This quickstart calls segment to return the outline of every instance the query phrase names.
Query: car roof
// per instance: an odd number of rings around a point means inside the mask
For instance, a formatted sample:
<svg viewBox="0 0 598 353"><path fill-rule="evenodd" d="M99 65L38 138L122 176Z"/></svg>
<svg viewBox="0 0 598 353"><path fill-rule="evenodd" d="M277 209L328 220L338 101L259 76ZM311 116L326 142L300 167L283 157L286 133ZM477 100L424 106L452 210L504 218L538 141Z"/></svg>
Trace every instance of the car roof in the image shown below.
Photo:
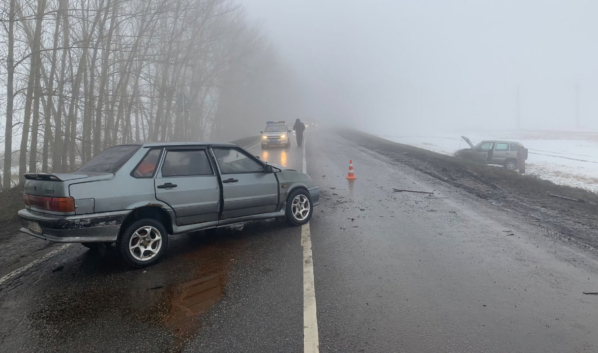
<svg viewBox="0 0 598 353"><path fill-rule="evenodd" d="M151 147L167 147L188 146L199 146L222 147L238 147L238 145L231 143L221 143L199 142L156 142L152 143L145 143L140 146L144 148Z"/></svg>
<svg viewBox="0 0 598 353"><path fill-rule="evenodd" d="M513 141L499 140L484 140L481 142L487 142L504 143L515 144L522 145L521 143Z"/></svg>

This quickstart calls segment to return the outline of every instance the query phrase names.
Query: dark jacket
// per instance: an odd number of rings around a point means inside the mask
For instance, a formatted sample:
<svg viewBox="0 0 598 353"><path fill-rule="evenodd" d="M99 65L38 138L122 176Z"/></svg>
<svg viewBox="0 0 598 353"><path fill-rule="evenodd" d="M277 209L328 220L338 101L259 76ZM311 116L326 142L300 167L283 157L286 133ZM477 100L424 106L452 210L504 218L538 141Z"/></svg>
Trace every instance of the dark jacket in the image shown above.
<svg viewBox="0 0 598 353"><path fill-rule="evenodd" d="M304 132L305 128L305 126L301 121L297 121L293 127L293 131L294 129L298 134L302 134Z"/></svg>

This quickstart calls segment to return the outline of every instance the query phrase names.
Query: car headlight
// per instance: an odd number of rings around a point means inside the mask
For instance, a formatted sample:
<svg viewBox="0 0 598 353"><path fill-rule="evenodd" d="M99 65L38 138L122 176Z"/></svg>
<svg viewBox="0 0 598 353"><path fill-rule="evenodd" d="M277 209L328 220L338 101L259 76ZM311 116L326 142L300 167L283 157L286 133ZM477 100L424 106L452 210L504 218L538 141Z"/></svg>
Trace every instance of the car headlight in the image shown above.
<svg viewBox="0 0 598 353"><path fill-rule="evenodd" d="M265 139L263 140L267 139L267 136L264 135L263 137L262 135L262 139Z"/></svg>
<svg viewBox="0 0 598 353"><path fill-rule="evenodd" d="M286 138L286 134L283 134L283 136L282 134L280 138L282 139Z"/></svg>

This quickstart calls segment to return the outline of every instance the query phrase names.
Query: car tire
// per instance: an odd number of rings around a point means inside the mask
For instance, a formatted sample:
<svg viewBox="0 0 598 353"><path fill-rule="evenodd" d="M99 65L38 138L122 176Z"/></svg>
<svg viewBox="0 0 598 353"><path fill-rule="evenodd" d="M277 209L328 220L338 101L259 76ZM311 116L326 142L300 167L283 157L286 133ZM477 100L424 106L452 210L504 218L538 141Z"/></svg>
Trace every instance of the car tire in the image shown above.
<svg viewBox="0 0 598 353"><path fill-rule="evenodd" d="M123 260L132 267L140 268L152 265L158 262L163 256L166 250L168 243L168 234L163 224L156 220L147 218L136 221L121 233L117 241L117 247Z"/></svg>
<svg viewBox="0 0 598 353"><path fill-rule="evenodd" d="M291 147L291 143L290 140L289 140L285 147L287 149Z"/></svg>
<svg viewBox="0 0 598 353"><path fill-rule="evenodd" d="M504 167L509 170L515 170L516 168L516 160L512 159L507 159L505 162Z"/></svg>
<svg viewBox="0 0 598 353"><path fill-rule="evenodd" d="M308 191L304 189L297 189L290 194L287 199L285 214L287 222L288 223L293 226L300 226L304 224L308 223L312 216L313 212L313 206L310 195Z"/></svg>
<svg viewBox="0 0 598 353"><path fill-rule="evenodd" d="M267 146L265 145L261 145L262 150L268 149L267 148Z"/></svg>

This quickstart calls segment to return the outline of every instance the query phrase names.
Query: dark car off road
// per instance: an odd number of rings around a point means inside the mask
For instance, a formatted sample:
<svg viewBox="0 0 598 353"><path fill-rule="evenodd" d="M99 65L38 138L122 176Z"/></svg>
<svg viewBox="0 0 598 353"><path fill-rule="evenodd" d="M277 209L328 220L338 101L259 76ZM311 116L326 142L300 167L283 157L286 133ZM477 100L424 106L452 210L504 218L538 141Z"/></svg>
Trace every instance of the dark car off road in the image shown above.
<svg viewBox="0 0 598 353"><path fill-rule="evenodd" d="M245 221L270 218L285 218L291 225L298 226L308 222L319 199L320 189L313 184L309 176L295 170L270 165L261 161L236 145L227 144L174 143L156 144L122 145L107 149L73 173L57 174L26 174L24 201L27 207L19 212L23 232L38 238L65 243L80 243L91 248L100 248L115 242L122 257L130 265L139 267L151 265L162 257L167 247L169 235L219 227Z"/></svg>

